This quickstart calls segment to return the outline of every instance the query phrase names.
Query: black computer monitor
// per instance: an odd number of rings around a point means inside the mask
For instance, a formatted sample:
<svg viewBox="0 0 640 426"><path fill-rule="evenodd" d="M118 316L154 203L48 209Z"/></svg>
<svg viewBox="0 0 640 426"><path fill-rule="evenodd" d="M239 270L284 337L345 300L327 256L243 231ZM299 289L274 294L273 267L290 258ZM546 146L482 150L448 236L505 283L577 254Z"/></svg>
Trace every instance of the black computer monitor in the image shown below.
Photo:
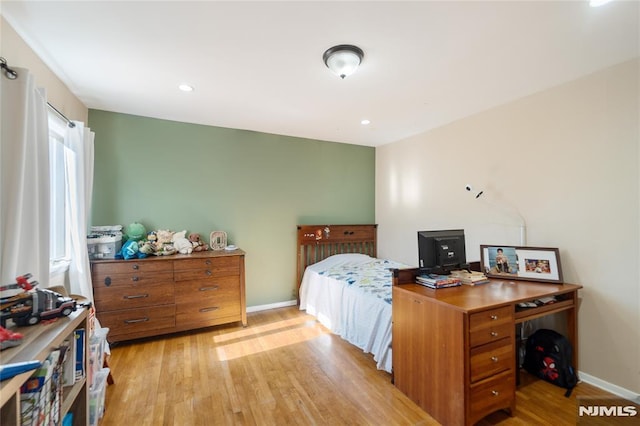
<svg viewBox="0 0 640 426"><path fill-rule="evenodd" d="M458 229L456 230L446 230L418 231L419 268L425 273L440 274L447 274L453 270L468 268L466 261L464 230Z"/></svg>

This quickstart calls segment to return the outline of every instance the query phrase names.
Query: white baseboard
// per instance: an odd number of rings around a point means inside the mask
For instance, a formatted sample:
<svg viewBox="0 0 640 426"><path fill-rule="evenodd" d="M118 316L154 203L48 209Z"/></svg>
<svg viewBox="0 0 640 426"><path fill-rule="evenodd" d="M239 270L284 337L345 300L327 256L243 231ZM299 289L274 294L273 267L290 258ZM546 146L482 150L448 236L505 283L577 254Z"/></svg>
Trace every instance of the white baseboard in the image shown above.
<svg viewBox="0 0 640 426"><path fill-rule="evenodd" d="M633 392L629 390L605 381L596 377L583 372L579 372L579 376L580 380L602 389L606 391L621 397L635 402L640 404L640 394Z"/></svg>
<svg viewBox="0 0 640 426"><path fill-rule="evenodd" d="M287 301L270 304L247 307L247 313L253 312L257 312L272 309L297 305L297 300L289 300L291 301Z"/></svg>

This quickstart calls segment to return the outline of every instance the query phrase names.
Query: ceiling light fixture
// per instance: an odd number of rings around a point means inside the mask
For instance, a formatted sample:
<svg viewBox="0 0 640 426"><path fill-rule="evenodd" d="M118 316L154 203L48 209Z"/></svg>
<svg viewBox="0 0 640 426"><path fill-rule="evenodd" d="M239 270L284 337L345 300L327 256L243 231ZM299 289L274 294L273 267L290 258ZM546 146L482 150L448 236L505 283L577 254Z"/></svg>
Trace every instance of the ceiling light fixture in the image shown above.
<svg viewBox="0 0 640 426"><path fill-rule="evenodd" d="M326 50L323 55L323 61L328 68L342 79L354 73L363 60L364 52L359 48L352 45L337 45Z"/></svg>
<svg viewBox="0 0 640 426"><path fill-rule="evenodd" d="M362 119L364 120L361 120L361 124L363 125L367 125L370 124L370 120L366 119Z"/></svg>
<svg viewBox="0 0 640 426"><path fill-rule="evenodd" d="M191 86L183 83L178 86L180 90L186 92L190 92L194 90L195 89Z"/></svg>

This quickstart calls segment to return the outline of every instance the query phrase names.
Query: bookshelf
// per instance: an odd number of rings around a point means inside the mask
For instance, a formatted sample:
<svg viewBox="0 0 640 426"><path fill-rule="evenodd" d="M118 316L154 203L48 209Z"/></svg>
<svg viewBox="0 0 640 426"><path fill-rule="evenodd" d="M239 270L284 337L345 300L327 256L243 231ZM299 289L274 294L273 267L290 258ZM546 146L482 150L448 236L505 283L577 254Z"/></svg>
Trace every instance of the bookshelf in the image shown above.
<svg viewBox="0 0 640 426"><path fill-rule="evenodd" d="M62 345L65 340L73 339L75 330L81 329L88 330L88 311L84 308L80 308L67 317L62 317L51 323L25 327L20 327L15 330L23 334L24 338L20 345L0 351L0 364L7 364L35 360L42 362L47 358L52 351ZM21 386L28 381L34 371L29 371L0 382L0 425L21 425L20 392ZM61 420L66 413L73 412L73 426L87 425L89 420L88 411L88 385L86 375L82 378L76 381L73 385L64 387L60 413ZM88 343L84 343L85 360L84 371L87 372L88 348Z"/></svg>

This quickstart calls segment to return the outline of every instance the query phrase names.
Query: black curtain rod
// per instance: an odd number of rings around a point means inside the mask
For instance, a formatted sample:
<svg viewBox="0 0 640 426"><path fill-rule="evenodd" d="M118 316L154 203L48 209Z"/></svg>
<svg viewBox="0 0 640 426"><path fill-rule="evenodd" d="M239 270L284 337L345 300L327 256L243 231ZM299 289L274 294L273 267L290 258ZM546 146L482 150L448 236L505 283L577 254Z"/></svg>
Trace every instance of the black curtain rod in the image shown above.
<svg viewBox="0 0 640 426"><path fill-rule="evenodd" d="M0 56L0 68L3 70L6 77L11 80L14 80L18 78L18 73L9 67L5 58ZM65 121L70 128L74 128L75 124L70 120L61 112L51 104L52 103L47 102L48 107L50 108Z"/></svg>

